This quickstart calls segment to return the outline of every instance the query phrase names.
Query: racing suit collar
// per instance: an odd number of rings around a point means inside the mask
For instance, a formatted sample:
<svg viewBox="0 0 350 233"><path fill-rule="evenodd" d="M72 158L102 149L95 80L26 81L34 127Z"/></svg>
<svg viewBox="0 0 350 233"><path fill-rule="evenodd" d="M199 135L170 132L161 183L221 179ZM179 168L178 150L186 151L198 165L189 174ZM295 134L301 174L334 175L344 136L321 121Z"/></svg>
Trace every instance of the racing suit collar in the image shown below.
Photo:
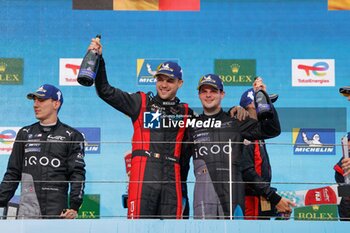
<svg viewBox="0 0 350 233"><path fill-rule="evenodd" d="M45 132L49 132L57 128L60 123L60 121L58 118L57 121L55 125L45 126L40 124L40 122L37 123L39 123L39 127L40 131Z"/></svg>
<svg viewBox="0 0 350 233"><path fill-rule="evenodd" d="M221 114L225 113L224 112L222 109L222 107L219 112L213 115L206 115L204 114L206 113L202 112L201 116L203 120L209 119L213 119L220 118Z"/></svg>
<svg viewBox="0 0 350 233"><path fill-rule="evenodd" d="M206 115L203 111L202 116L204 119L212 118L216 118L222 114L223 113L223 109L221 108L219 112L213 115Z"/></svg>
<svg viewBox="0 0 350 233"><path fill-rule="evenodd" d="M174 106L178 104L179 104L180 101L176 96L174 100L165 100L161 99L157 94L154 98L154 101L161 105L162 106Z"/></svg>

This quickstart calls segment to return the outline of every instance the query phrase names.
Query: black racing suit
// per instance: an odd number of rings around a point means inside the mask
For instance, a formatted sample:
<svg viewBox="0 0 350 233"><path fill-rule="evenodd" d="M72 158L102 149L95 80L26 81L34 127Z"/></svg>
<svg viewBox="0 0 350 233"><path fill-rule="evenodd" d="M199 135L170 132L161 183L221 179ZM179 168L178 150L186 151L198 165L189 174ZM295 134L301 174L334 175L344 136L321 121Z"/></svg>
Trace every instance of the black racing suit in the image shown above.
<svg viewBox="0 0 350 233"><path fill-rule="evenodd" d="M194 127L191 135L194 142L193 151L193 156L194 170L196 181L194 195L194 218L199 218L206 219L229 218L230 214L230 197L229 174L229 140L231 140L232 160L231 159L232 169L232 212L235 217L243 217L244 209L244 187L241 174L240 163L242 158L243 138L252 139L259 139L275 137L280 134L280 127L278 117L275 111L273 119L265 120L259 122L253 119L249 119L242 121L232 118L226 113L221 110L218 114L212 116L200 115L199 120L204 121L210 119L221 122L221 127ZM184 175L182 176L187 177L189 158L182 163ZM185 170L186 165L188 166Z"/></svg>
<svg viewBox="0 0 350 233"><path fill-rule="evenodd" d="M133 125L134 131L132 142L132 156L130 176L130 180L128 188L128 218L182 218L182 190L179 160L181 155L185 149L185 144L180 143L186 140L187 131L185 127L180 127L178 123L181 121L186 122L188 117L192 115L192 110L188 108L187 104L180 103L179 99L168 101L162 100L158 95L153 97L151 93L147 94L140 92L130 94L119 89L109 85L106 75L105 64L102 58L95 82L95 86L99 97L117 110L122 112L130 117ZM156 117L158 112L160 116ZM166 122L165 126L162 121Z"/></svg>
<svg viewBox="0 0 350 233"><path fill-rule="evenodd" d="M338 207L338 211L340 220L343 221L350 221L350 197L342 197L341 201ZM341 167L341 160L344 158L341 158L338 163L334 166L335 174L335 179L338 184L342 184L345 182L344 175L343 177L344 172L342 168Z"/></svg>
<svg viewBox="0 0 350 233"><path fill-rule="evenodd" d="M71 208L78 211L83 201L85 174L84 151L84 138L80 132L58 120L57 124L53 126L43 126L38 122L29 126L23 127L18 133L10 156L6 173L0 187L0 206L6 206L9 201L14 195L20 180L21 182L21 194L18 213L18 218L57 218L61 213L63 209ZM70 185L69 204L68 203L68 193L69 183Z"/></svg>
<svg viewBox="0 0 350 233"><path fill-rule="evenodd" d="M276 189L271 187L270 184L272 176L271 167L268 154L266 148L264 140L257 140L249 145L244 146L241 167L242 168L243 180L246 182L252 182L245 185L245 190L246 194L245 201L245 213L246 219L269 219L269 217L276 215L275 207L282 198L276 193Z"/></svg>

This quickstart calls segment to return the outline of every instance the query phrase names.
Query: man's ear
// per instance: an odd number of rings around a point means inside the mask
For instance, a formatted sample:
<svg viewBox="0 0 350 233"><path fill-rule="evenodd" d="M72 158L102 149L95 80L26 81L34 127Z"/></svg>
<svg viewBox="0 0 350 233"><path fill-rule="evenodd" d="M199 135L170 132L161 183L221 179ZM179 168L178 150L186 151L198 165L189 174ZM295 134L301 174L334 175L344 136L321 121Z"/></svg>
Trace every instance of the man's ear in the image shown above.
<svg viewBox="0 0 350 233"><path fill-rule="evenodd" d="M182 80L178 80L178 88L182 87L184 81Z"/></svg>
<svg viewBox="0 0 350 233"><path fill-rule="evenodd" d="M223 91L221 91L221 98L222 100L225 96L225 92Z"/></svg>
<svg viewBox="0 0 350 233"><path fill-rule="evenodd" d="M59 101L54 101L54 107L57 111L60 107L61 105L61 102Z"/></svg>

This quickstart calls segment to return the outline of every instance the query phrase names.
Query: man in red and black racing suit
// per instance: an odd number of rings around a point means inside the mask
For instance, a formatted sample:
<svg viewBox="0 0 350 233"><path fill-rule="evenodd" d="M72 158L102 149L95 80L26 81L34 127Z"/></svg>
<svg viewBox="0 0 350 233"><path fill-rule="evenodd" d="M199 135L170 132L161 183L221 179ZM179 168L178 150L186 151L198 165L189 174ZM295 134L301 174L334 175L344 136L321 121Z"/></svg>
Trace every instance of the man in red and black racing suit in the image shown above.
<svg viewBox="0 0 350 233"><path fill-rule="evenodd" d="M157 80L156 85L157 95L153 97L153 94L140 92L130 94L112 86L108 83L104 60L101 55L99 70L96 77L95 85L98 96L114 108L130 117L133 125L134 131L132 142L132 156L130 176L128 191L128 218L182 218L182 190L179 160L185 148L186 144L182 144L183 141L187 141L186 123L188 117L192 115L192 111L187 104L181 103L176 96L176 91L182 86L182 72L181 68L177 63L170 61L165 62L159 65L154 76ZM93 39L88 49L95 49L102 55L102 47L99 41Z"/></svg>
<svg viewBox="0 0 350 233"><path fill-rule="evenodd" d="M335 179L338 184L344 184L345 180L344 175L348 175L350 172L350 158L344 158L342 157L334 167L335 173ZM350 197L348 196L343 196L339 205L338 206L338 212L340 221L350 221ZM347 133L348 143L348 148L350 148L350 132Z"/></svg>
<svg viewBox="0 0 350 233"><path fill-rule="evenodd" d="M334 167L335 173L335 179L338 184L345 184L345 179L343 175L348 176L350 172L350 158L344 158L342 157L339 161ZM350 221L350 197L348 196L344 196L338 206L338 210L340 221ZM350 86L344 86L339 89L339 92L350 101ZM350 132L347 133L348 144L348 148L350 148ZM350 153L350 151L347 152Z"/></svg>
<svg viewBox="0 0 350 233"><path fill-rule="evenodd" d="M282 213L287 216L292 212L291 206L295 205L289 200L278 195L275 188L271 187L272 172L268 153L267 152L264 140L256 140L252 143L245 139L246 145L243 150L243 155L241 165L243 179L246 183L245 188L245 219L249 219L253 220L258 219L269 219L277 215L277 212ZM254 100L254 89L250 88L243 93L240 100L240 106L244 108L249 112L249 116L254 119L257 119L257 115ZM271 95L270 97L272 104L276 101L279 95ZM261 87L266 91L266 88L261 79L254 83L260 82Z"/></svg>

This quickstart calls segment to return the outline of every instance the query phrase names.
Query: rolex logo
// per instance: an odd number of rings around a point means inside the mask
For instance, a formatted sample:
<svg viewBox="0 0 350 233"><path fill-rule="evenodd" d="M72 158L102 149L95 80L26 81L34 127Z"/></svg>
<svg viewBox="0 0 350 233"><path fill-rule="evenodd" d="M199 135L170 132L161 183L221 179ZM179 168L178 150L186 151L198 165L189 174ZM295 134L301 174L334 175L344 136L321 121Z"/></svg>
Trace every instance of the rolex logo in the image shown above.
<svg viewBox="0 0 350 233"><path fill-rule="evenodd" d="M238 73L240 68L240 65L238 64L233 64L230 66L231 68L232 73Z"/></svg>
<svg viewBox="0 0 350 233"><path fill-rule="evenodd" d="M23 78L23 59L21 58L0 58L0 85L3 84L22 84Z"/></svg>
<svg viewBox="0 0 350 233"><path fill-rule="evenodd" d="M0 62L0 72L5 72L7 66L6 63L2 62Z"/></svg>
<svg viewBox="0 0 350 233"><path fill-rule="evenodd" d="M319 206L317 205L313 205L312 208L314 211L318 211L319 210Z"/></svg>

